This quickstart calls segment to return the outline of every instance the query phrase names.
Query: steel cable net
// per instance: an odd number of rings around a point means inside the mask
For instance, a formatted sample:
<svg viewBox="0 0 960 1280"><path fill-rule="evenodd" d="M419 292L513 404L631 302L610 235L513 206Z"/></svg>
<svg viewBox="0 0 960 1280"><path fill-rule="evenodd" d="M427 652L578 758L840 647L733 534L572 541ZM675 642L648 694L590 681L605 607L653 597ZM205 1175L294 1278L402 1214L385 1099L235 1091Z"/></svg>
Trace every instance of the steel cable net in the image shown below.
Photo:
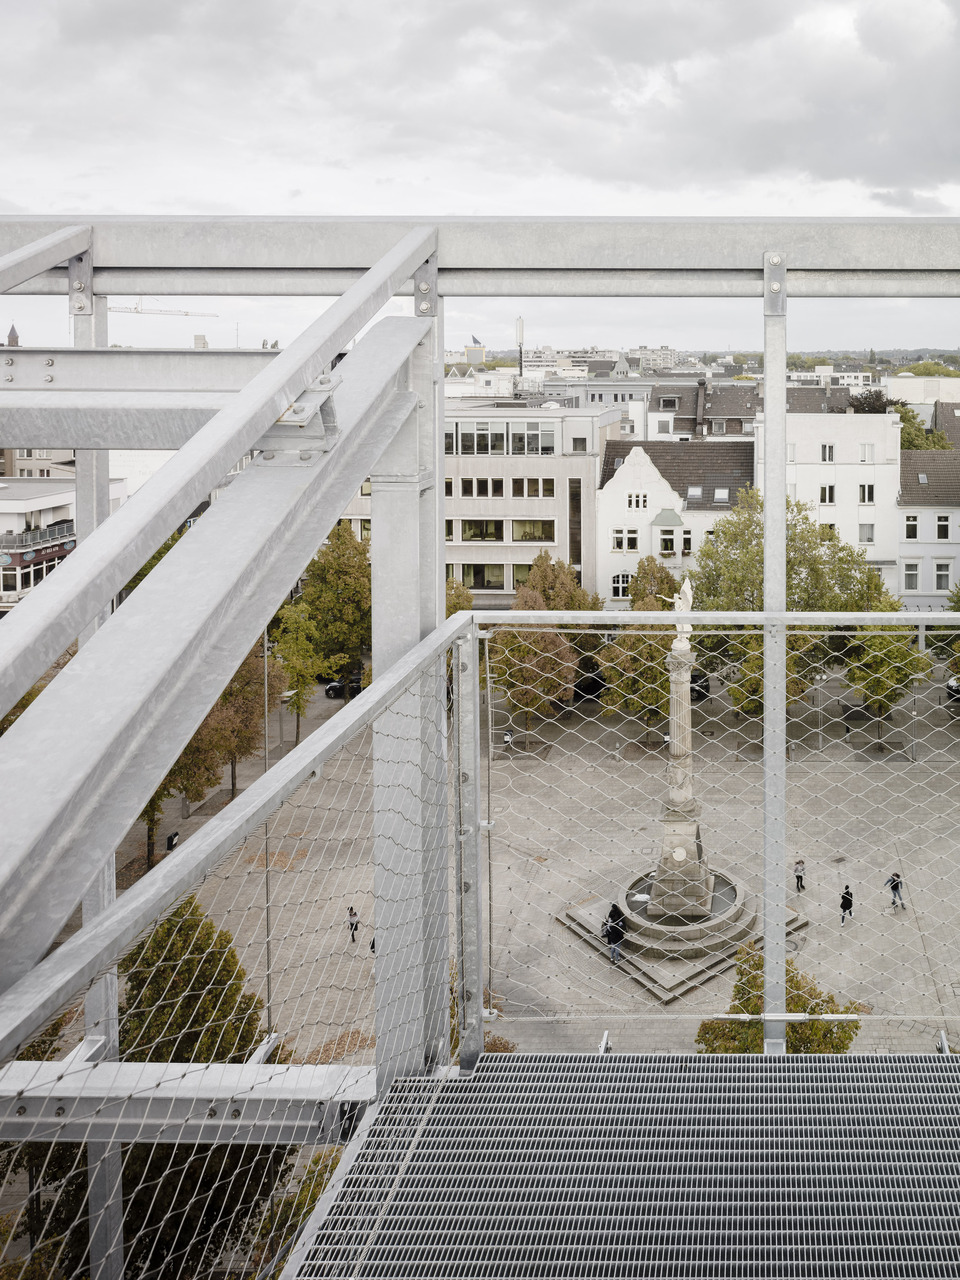
<svg viewBox="0 0 960 1280"><path fill-rule="evenodd" d="M678 654L676 625L631 626L613 614L608 627L507 626L485 629L485 748L489 797L487 970L489 986L498 994L504 1032L525 1051L595 1050L606 1030L611 1048L626 1052L761 1051L763 1027L742 1017L763 1013L762 977L765 924L783 912L788 1013L846 1017L788 1024L789 1051L930 1052L945 1042L960 1048L960 876L955 855L958 791L960 634L902 615L876 626L790 627L786 633L785 837L772 872L764 857L764 642L763 629L692 627L689 655Z"/></svg>
<svg viewBox="0 0 960 1280"><path fill-rule="evenodd" d="M420 1068L449 1062L450 967L448 862L450 858L447 682L440 664L322 762L312 777L170 909L108 970L0 1069L4 1123L0 1132L0 1277L4 1280L78 1280L82 1277L236 1277L278 1274L381 1079ZM111 1019L111 982L119 994L119 1017Z"/></svg>

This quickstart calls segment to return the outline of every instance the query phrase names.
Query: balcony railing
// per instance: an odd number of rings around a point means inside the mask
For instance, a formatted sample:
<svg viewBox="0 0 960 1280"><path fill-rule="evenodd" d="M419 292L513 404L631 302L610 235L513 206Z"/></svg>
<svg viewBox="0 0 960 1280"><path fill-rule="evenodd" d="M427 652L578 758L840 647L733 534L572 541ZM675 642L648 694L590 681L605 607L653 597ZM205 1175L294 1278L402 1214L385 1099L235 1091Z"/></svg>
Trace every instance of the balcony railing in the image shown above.
<svg viewBox="0 0 960 1280"><path fill-rule="evenodd" d="M0 533L0 550L18 550L22 548L33 547L69 539L75 536L75 521L67 520L38 529L29 529L17 534Z"/></svg>

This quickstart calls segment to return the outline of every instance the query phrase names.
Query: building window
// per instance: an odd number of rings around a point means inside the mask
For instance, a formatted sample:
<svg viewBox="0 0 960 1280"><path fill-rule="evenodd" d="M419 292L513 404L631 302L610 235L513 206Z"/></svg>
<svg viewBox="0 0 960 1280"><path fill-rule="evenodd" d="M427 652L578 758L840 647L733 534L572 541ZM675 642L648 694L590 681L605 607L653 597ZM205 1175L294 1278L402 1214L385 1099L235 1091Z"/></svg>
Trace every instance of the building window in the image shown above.
<svg viewBox="0 0 960 1280"><path fill-rule="evenodd" d="M360 527L360 539L363 541L369 541L371 537L371 519L361 519L359 523Z"/></svg>
<svg viewBox="0 0 960 1280"><path fill-rule="evenodd" d="M525 484L523 478L514 478L512 481L512 496L515 498L523 498L525 491Z"/></svg>
<svg viewBox="0 0 960 1280"><path fill-rule="evenodd" d="M474 497L474 483L473 478L467 478L465 477L461 479L461 497Z"/></svg>
<svg viewBox="0 0 960 1280"><path fill-rule="evenodd" d="M451 431L446 431L444 437L444 444L445 454L452 455L455 453L455 433Z"/></svg>
<svg viewBox="0 0 960 1280"><path fill-rule="evenodd" d="M445 541L453 541L454 535L454 521L451 519L445 519Z"/></svg>
<svg viewBox="0 0 960 1280"><path fill-rule="evenodd" d="M918 516L914 515L907 515L905 518L905 538L908 540L917 540L918 536Z"/></svg>
<svg viewBox="0 0 960 1280"><path fill-rule="evenodd" d="M711 431L713 435L725 434L726 428L726 420L713 420L711 423Z"/></svg>
<svg viewBox="0 0 960 1280"><path fill-rule="evenodd" d="M875 524L859 524L859 542L862 544L873 544L875 540Z"/></svg>
<svg viewBox="0 0 960 1280"><path fill-rule="evenodd" d="M509 424L510 451L513 456L532 455L540 455L549 456L554 454L555 442L554 425L550 423L527 422Z"/></svg>
<svg viewBox="0 0 960 1280"><path fill-rule="evenodd" d="M678 402L677 397L661 397L659 406L661 410L676 410L678 406Z"/></svg>
<svg viewBox="0 0 960 1280"><path fill-rule="evenodd" d="M673 555L675 552L675 535L673 529L660 532L660 551L661 555Z"/></svg>
<svg viewBox="0 0 960 1280"><path fill-rule="evenodd" d="M918 473L918 483L921 485L928 485L928 478L926 473Z"/></svg>
<svg viewBox="0 0 960 1280"><path fill-rule="evenodd" d="M529 498L539 498L540 494L540 481L536 478L528 478L526 484L526 496Z"/></svg>
<svg viewBox="0 0 960 1280"><path fill-rule="evenodd" d="M541 483L541 494L543 498L554 498L555 494L555 482L553 478L544 478Z"/></svg>
<svg viewBox="0 0 960 1280"><path fill-rule="evenodd" d="M832 444L821 444L821 462L834 463L834 448L836 447Z"/></svg>
<svg viewBox="0 0 960 1280"><path fill-rule="evenodd" d="M641 501L645 507L645 501L646 495L642 495L637 493L627 493L627 510L641 509Z"/></svg>
<svg viewBox="0 0 960 1280"><path fill-rule="evenodd" d="M917 591L919 588L919 567L918 563L904 563L904 584L903 589L906 591Z"/></svg>
<svg viewBox="0 0 960 1280"><path fill-rule="evenodd" d="M39 468L37 472L38 477L44 477L48 478L51 476L51 472L49 468Z"/></svg>
<svg viewBox="0 0 960 1280"><path fill-rule="evenodd" d="M612 551L622 551L625 549L624 538L624 530L621 528L615 528L612 532Z"/></svg>
<svg viewBox="0 0 960 1280"><path fill-rule="evenodd" d="M446 477L444 483L444 493L445 497L453 498L453 479L450 477Z"/></svg>
<svg viewBox="0 0 960 1280"><path fill-rule="evenodd" d="M476 478L476 496L479 498L485 498L489 496L489 482L487 478Z"/></svg>
<svg viewBox="0 0 960 1280"><path fill-rule="evenodd" d="M950 590L950 564L947 562L939 562L935 564L935 574L936 590L946 592Z"/></svg>
<svg viewBox="0 0 960 1280"><path fill-rule="evenodd" d="M786 448L786 463L796 463L796 443L787 443Z"/></svg>
<svg viewBox="0 0 960 1280"><path fill-rule="evenodd" d="M687 487L687 500L698 500L702 499L702 486L697 485Z"/></svg>
<svg viewBox="0 0 960 1280"><path fill-rule="evenodd" d="M462 580L468 588L474 591L491 590L504 590L504 566L500 564L465 564L462 568Z"/></svg>
<svg viewBox="0 0 960 1280"><path fill-rule="evenodd" d="M573 437L571 442L572 452L575 453L586 453L587 449L587 442L585 437Z"/></svg>
<svg viewBox="0 0 960 1280"><path fill-rule="evenodd" d="M874 484L861 484L859 487L859 503L862 505L874 505Z"/></svg>
<svg viewBox="0 0 960 1280"><path fill-rule="evenodd" d="M512 578L514 590L527 582L532 565L528 564L514 564L512 571Z"/></svg>
<svg viewBox="0 0 960 1280"><path fill-rule="evenodd" d="M461 541L489 541L502 542L504 535L504 520L464 519L461 524Z"/></svg>
<svg viewBox="0 0 960 1280"><path fill-rule="evenodd" d="M631 575L626 573L612 575L611 594L613 599L624 599L629 597L629 586Z"/></svg>
<svg viewBox="0 0 960 1280"><path fill-rule="evenodd" d="M937 536L938 540L945 540L949 538L949 516L945 515L937 515Z"/></svg>
<svg viewBox="0 0 960 1280"><path fill-rule="evenodd" d="M596 393L591 393L590 398L591 402L596 402Z"/></svg>
<svg viewBox="0 0 960 1280"><path fill-rule="evenodd" d="M362 482L360 492L360 496L371 496L371 482L369 478Z"/></svg>
<svg viewBox="0 0 960 1280"><path fill-rule="evenodd" d="M514 542L553 542L555 538L555 521L551 519L526 519L512 521L512 538Z"/></svg>
<svg viewBox="0 0 960 1280"><path fill-rule="evenodd" d="M496 424L492 424L488 422L477 422L475 435L476 454L504 456L506 449L506 440L505 431Z"/></svg>
<svg viewBox="0 0 960 1280"><path fill-rule="evenodd" d="M638 529L626 529L626 551L637 551L639 547Z"/></svg>
<svg viewBox="0 0 960 1280"><path fill-rule="evenodd" d="M835 501L835 485L820 485L820 496L819 500L821 504L829 505L833 505Z"/></svg>
<svg viewBox="0 0 960 1280"><path fill-rule="evenodd" d="M504 494L504 482L502 478L492 478L490 482L491 488L491 496L494 498L503 498Z"/></svg>
<svg viewBox="0 0 960 1280"><path fill-rule="evenodd" d="M729 502L729 487L717 488L714 491L714 502L719 503L725 503Z"/></svg>
<svg viewBox="0 0 960 1280"><path fill-rule="evenodd" d="M26 477L31 478L35 475L33 469L25 469L21 468L18 472L19 477Z"/></svg>
<svg viewBox="0 0 960 1280"><path fill-rule="evenodd" d="M657 423L657 430L659 434L669 434L670 430L670 420L659 419Z"/></svg>
<svg viewBox="0 0 960 1280"><path fill-rule="evenodd" d="M873 443L860 443L859 447L860 455L859 459L861 463L867 463L872 464L875 459L875 447Z"/></svg>
<svg viewBox="0 0 960 1280"><path fill-rule="evenodd" d="M682 535L682 553L689 556L692 552L692 531L685 529Z"/></svg>
<svg viewBox="0 0 960 1280"><path fill-rule="evenodd" d="M32 449L17 449L17 458L23 459L32 458L34 454Z"/></svg>

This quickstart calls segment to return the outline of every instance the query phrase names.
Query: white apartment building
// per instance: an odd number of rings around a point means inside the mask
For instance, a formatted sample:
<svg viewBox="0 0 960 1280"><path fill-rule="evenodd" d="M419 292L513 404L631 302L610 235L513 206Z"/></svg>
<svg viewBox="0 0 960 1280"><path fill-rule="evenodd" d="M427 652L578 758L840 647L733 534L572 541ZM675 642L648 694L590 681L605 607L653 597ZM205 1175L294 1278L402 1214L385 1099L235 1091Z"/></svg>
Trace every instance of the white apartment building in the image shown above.
<svg viewBox="0 0 960 1280"><path fill-rule="evenodd" d="M606 597L606 609L630 609L628 585L640 559L652 555L679 579L694 566L704 539L711 536L716 518L729 512L741 490L753 485L754 447L752 439L711 444L702 438L688 442L619 440L607 442L597 497L597 590Z"/></svg>
<svg viewBox="0 0 960 1280"><path fill-rule="evenodd" d="M899 419L894 415L787 413L786 474L788 495L808 505L819 523L833 528L841 539L865 551L867 560L878 568L889 591L899 592L899 538L894 516L900 484ZM762 424L757 425L756 484L763 489L764 440Z"/></svg>
<svg viewBox="0 0 960 1280"><path fill-rule="evenodd" d="M75 489L73 477L66 481L49 478L10 477L0 480L0 613L7 612L62 561L75 548ZM110 479L110 511L115 511L127 497L124 480Z"/></svg>
<svg viewBox="0 0 960 1280"><path fill-rule="evenodd" d="M900 489L898 507L895 518L899 527L899 593L908 609L939 611L946 607L948 594L958 581L958 549L960 545L960 451L923 450L902 452L900 456Z"/></svg>
<svg viewBox="0 0 960 1280"><path fill-rule="evenodd" d="M924 377L906 373L887 376L881 384L890 399L902 400L911 405L927 404L932 405L939 400L950 402L960 399L960 379L943 376Z"/></svg>
<svg viewBox="0 0 960 1280"><path fill-rule="evenodd" d="M543 388L543 374L536 372L528 374L525 362L524 376L520 378L518 366L504 366L492 368L454 366L444 378L444 396L447 400L475 397L507 399L519 394L539 394Z"/></svg>
<svg viewBox="0 0 960 1280"><path fill-rule="evenodd" d="M815 386L829 388L846 388L856 394L878 384L879 380L871 369L844 369L828 364L815 366L814 370L788 370L786 376L788 386Z"/></svg>
<svg viewBox="0 0 960 1280"><path fill-rule="evenodd" d="M485 402L449 403L446 410L444 494L447 577L456 577L472 590L477 608L508 608L537 554L545 548L553 557L572 562L579 571L586 591L599 590L596 580L596 493L606 440L619 436L620 411L515 406L497 407ZM370 485L365 485L344 513L358 537L370 534Z"/></svg>

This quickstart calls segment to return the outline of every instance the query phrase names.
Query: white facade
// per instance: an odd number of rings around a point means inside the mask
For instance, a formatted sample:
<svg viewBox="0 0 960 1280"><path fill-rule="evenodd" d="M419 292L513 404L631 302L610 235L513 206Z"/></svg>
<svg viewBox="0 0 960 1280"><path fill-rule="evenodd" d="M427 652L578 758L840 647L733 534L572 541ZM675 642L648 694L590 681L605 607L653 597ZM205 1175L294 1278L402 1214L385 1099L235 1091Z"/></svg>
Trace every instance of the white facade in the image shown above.
<svg viewBox="0 0 960 1280"><path fill-rule="evenodd" d="M882 384L889 398L904 401L910 404L934 404L938 399L950 402L960 399L960 379L943 376L925 377L908 374L900 374L887 377Z"/></svg>
<svg viewBox="0 0 960 1280"><path fill-rule="evenodd" d="M489 369L470 368L466 373L460 374L454 369L444 378L444 396L446 400L474 397L482 397L498 399L511 398L517 393L535 394L542 390L544 376L538 372L528 373L525 360L524 376L520 378L518 366L506 366Z"/></svg>
<svg viewBox="0 0 960 1280"><path fill-rule="evenodd" d="M947 598L960 570L960 500L960 494L955 504L946 503L934 508L906 505L895 513L899 539L899 581L896 589L908 609L938 611L947 607Z"/></svg>
<svg viewBox="0 0 960 1280"><path fill-rule="evenodd" d="M816 521L834 528L839 538L865 551L867 560L880 570L886 587L895 593L899 590L898 571L899 540L895 517L900 483L900 444L899 419L892 414L787 414L786 443L787 456L786 475L788 495L809 506ZM762 424L757 425L756 485L763 491L764 434Z"/></svg>

